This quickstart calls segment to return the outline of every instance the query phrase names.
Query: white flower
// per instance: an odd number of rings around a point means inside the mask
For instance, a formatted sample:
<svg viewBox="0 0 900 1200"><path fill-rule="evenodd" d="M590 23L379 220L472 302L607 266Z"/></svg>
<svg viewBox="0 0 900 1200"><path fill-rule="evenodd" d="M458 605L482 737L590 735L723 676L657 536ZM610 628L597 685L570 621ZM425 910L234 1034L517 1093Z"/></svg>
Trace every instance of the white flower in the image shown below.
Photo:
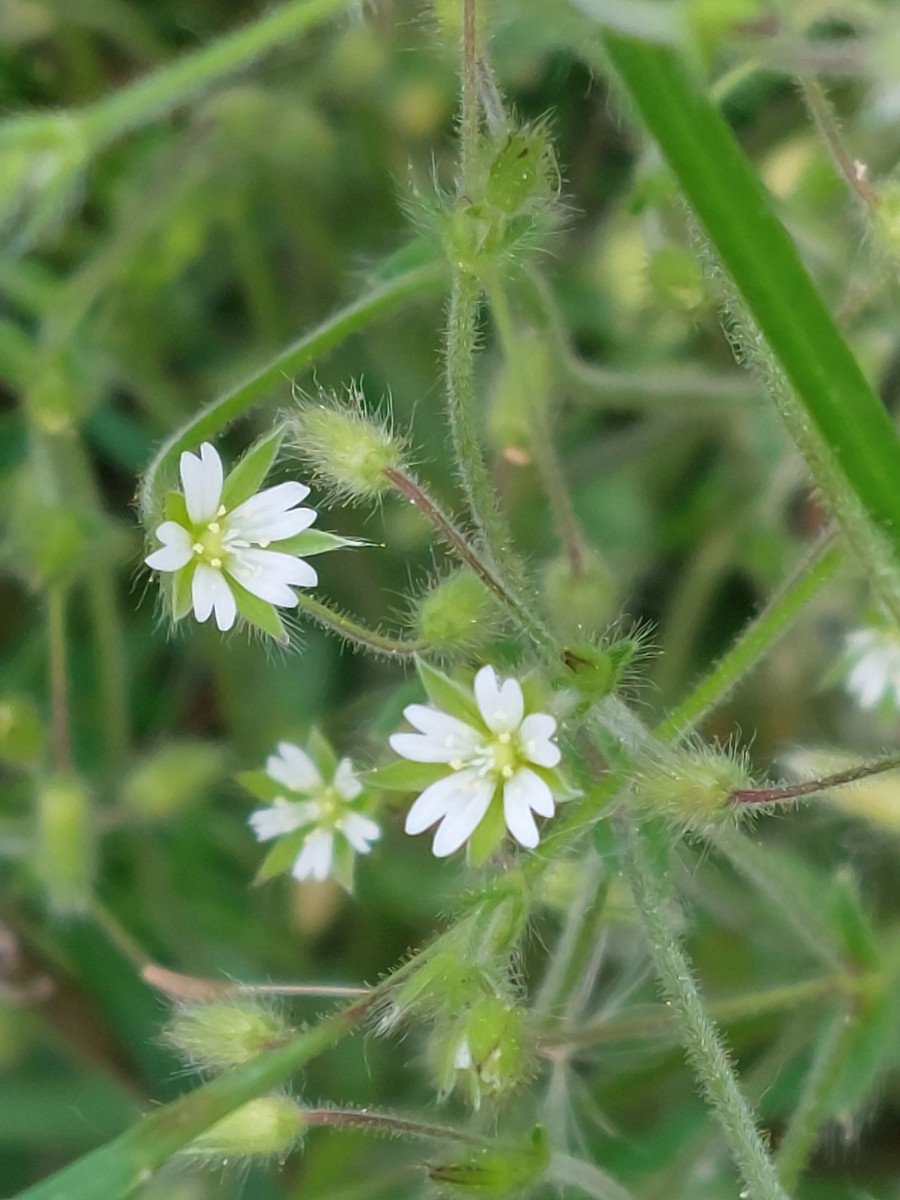
<svg viewBox="0 0 900 1200"><path fill-rule="evenodd" d="M292 801L283 795L276 796L270 806L252 813L248 821L259 841L271 841L302 830L291 872L297 880L311 879L323 881L335 872L336 868L352 864L353 854L367 854L380 836L380 828L376 822L352 806L364 791L349 759L344 758L337 764L330 782L325 781L309 754L297 746L287 742L280 742L277 753L267 759L265 773L269 780L280 785L287 792L305 799Z"/></svg>
<svg viewBox="0 0 900 1200"><path fill-rule="evenodd" d="M885 631L872 628L853 632L847 639L848 654L852 667L846 681L847 689L863 709L872 709L886 700L900 710L900 638Z"/></svg>
<svg viewBox="0 0 900 1200"><path fill-rule="evenodd" d="M433 853L440 858L452 854L468 840L487 813L495 794L502 797L503 818L508 831L523 847L534 848L540 840L533 813L549 818L555 812L554 795L548 782L532 768L555 768L560 760L560 750L552 739L556 731L556 719L542 711L526 714L522 686L513 678L501 683L493 668L485 665L474 678L474 696L482 722L479 727L433 707L415 704L404 709L404 716L418 733L394 733L389 742L398 754L417 763L447 764L449 773L426 787L410 809L405 824L406 833L418 834L440 821L433 843Z"/></svg>
<svg viewBox="0 0 900 1200"><path fill-rule="evenodd" d="M205 442L197 455L186 451L181 455L180 468L185 514L184 520L165 520L154 533L162 545L144 560L149 567L160 572L179 572L190 568L191 602L196 619L204 623L212 613L221 632L233 627L237 613L234 583L264 602L277 607L294 607L298 603L292 588L316 586L318 573L303 558L268 547L294 537L312 526L317 514L312 508L296 508L309 494L309 488L293 480L265 489L228 510L222 503L224 479L222 461L213 446Z"/></svg>

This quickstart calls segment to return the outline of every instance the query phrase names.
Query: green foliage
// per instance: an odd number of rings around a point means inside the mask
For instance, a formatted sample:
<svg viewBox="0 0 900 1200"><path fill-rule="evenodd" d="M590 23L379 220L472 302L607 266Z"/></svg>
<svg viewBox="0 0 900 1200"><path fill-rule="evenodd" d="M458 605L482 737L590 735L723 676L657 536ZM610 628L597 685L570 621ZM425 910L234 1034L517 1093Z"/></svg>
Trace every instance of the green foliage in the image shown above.
<svg viewBox="0 0 900 1200"><path fill-rule="evenodd" d="M778 800L780 774L823 778L878 758L899 732L900 665L894 663L900 523L895 301L898 225L895 20L889 6L815 3L775 14L753 0L442 1L428 14L400 1L348 22L344 0L286 0L270 5L27 2L0 5L3 60L0 132L0 592L0 904L0 1192L33 1200L456 1196L674 1198L891 1197L896 1189L898 782L891 771ZM140 565L163 519L196 533L178 478L179 457L207 441L227 465L225 511L282 482L309 484L316 526L251 548L315 561L319 583L288 596L252 571L229 586L241 620L231 636L193 621L195 561L157 577ZM553 717L560 764L527 766L540 844L509 837L519 759L487 727L472 692L473 673L486 664L521 684L527 712ZM473 831L447 860L402 832L409 807L430 786L434 812L459 813L456 771L495 780ZM428 764L390 756L408 704L428 704L469 727L436 726ZM320 833L356 817L332 843L326 879L292 877L313 828L303 800L321 802ZM283 741L305 747L320 777L307 795L258 769ZM844 652L846 634L872 623L882 634L880 660ZM539 759L556 756L532 729Z"/></svg>

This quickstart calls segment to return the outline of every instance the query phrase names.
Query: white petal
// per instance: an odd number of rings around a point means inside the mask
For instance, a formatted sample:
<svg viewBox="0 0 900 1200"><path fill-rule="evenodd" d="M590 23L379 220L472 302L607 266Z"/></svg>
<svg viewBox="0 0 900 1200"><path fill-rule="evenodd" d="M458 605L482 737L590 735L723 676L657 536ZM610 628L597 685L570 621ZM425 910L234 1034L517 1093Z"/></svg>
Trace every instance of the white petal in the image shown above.
<svg viewBox="0 0 900 1200"><path fill-rule="evenodd" d="M458 757L457 752L436 739L425 735L405 733L400 733L389 736L389 744L394 751L403 757L415 762L428 763L449 763Z"/></svg>
<svg viewBox="0 0 900 1200"><path fill-rule="evenodd" d="M488 728L495 732L513 732L521 724L524 712L524 699L520 685L515 679L508 679L501 686L497 675L492 666L485 666L475 675L474 686L475 695L479 710Z"/></svg>
<svg viewBox="0 0 900 1200"><path fill-rule="evenodd" d="M380 828L375 821L359 813L349 813L342 821L340 825L341 830L349 843L358 854L367 854L371 848L370 844L378 840L381 834Z"/></svg>
<svg viewBox="0 0 900 1200"><path fill-rule="evenodd" d="M542 816L549 817L554 815L555 805L552 791L545 781L528 768L520 768L504 786L504 794L508 793L516 800L522 798L532 810Z"/></svg>
<svg viewBox="0 0 900 1200"><path fill-rule="evenodd" d="M185 501L189 517L194 524L202 524L213 520L220 508L223 483L223 469L221 459L211 443L202 443L199 457L189 452L181 453L180 470Z"/></svg>
<svg viewBox="0 0 900 1200"><path fill-rule="evenodd" d="M494 780L477 777L466 791L466 801L458 807L455 806L444 818L434 838L432 850L436 857L445 857L453 853L465 843L480 823L488 809L494 790Z"/></svg>
<svg viewBox="0 0 900 1200"><path fill-rule="evenodd" d="M300 748L290 743L283 741L278 744L278 754L267 757L265 770L269 777L290 790L302 794L309 794L322 787L323 781L311 758Z"/></svg>
<svg viewBox="0 0 900 1200"><path fill-rule="evenodd" d="M227 536L245 539L252 542L275 541L294 536L313 524L317 516L316 510L310 508L290 510L309 494L309 489L298 482L286 482L254 495L235 508L227 517Z"/></svg>
<svg viewBox="0 0 900 1200"><path fill-rule="evenodd" d="M318 817L318 805L306 803L289 803L280 798L270 807L258 810L251 814L248 821L259 841L266 841L294 831L304 825L312 822Z"/></svg>
<svg viewBox="0 0 900 1200"><path fill-rule="evenodd" d="M455 803L464 804L469 793L465 786L477 778L477 772L471 769L455 772L429 785L424 790L411 807L406 817L405 832L412 835L419 834L444 817Z"/></svg>
<svg viewBox="0 0 900 1200"><path fill-rule="evenodd" d="M221 572L201 563L196 568L192 582L192 600L196 619L201 623L207 620L211 612L215 612L216 623L220 631L227 631L233 626L236 616L236 605L233 594Z"/></svg>
<svg viewBox="0 0 900 1200"><path fill-rule="evenodd" d="M155 535L162 544L161 548L153 552L145 559L145 563L153 569L161 571L177 571L187 564L193 555L189 532L174 521L165 521L156 529Z"/></svg>
<svg viewBox="0 0 900 1200"><path fill-rule="evenodd" d="M508 785L504 790L503 810L506 826L510 833L519 844L527 848L535 848L539 843L539 832L530 808L523 797L509 794Z"/></svg>
<svg viewBox="0 0 900 1200"><path fill-rule="evenodd" d="M342 758L338 764L333 777L333 784L339 795L346 800L352 800L359 796L363 790L363 786L355 774L352 762L349 758Z"/></svg>
<svg viewBox="0 0 900 1200"><path fill-rule="evenodd" d="M297 602L291 586L312 587L318 582L317 573L308 563L297 557L280 552L251 548L233 551L228 563L228 571L245 589L261 599L279 607L294 607Z"/></svg>
<svg viewBox="0 0 900 1200"><path fill-rule="evenodd" d="M305 840L300 853L294 863L291 874L298 880L310 878L323 882L328 876L331 869L333 849L333 833L323 830L314 830Z"/></svg>
<svg viewBox="0 0 900 1200"><path fill-rule="evenodd" d="M557 745L550 740L556 729L556 721L551 715L542 713L532 713L524 718L519 733L522 748L527 758L535 764L550 768L557 766L561 758L561 754Z"/></svg>

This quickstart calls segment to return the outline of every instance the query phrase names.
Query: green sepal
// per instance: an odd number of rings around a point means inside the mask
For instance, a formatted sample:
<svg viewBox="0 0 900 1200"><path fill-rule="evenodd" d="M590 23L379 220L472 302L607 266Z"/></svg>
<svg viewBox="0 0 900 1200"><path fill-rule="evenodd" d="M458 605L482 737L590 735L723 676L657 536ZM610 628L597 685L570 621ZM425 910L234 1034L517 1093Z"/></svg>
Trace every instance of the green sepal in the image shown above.
<svg viewBox="0 0 900 1200"><path fill-rule="evenodd" d="M305 748L317 769L323 781L328 783L333 779L338 763L338 759L330 743L316 726L312 726Z"/></svg>
<svg viewBox="0 0 900 1200"><path fill-rule="evenodd" d="M284 797L286 790L283 786L273 779L263 770L243 771L236 776L236 780L241 786L264 802L271 803L279 797Z"/></svg>
<svg viewBox="0 0 900 1200"><path fill-rule="evenodd" d="M474 723L478 729L486 729L472 692L436 669L417 656L416 667L420 680L429 699L434 706L444 712L470 724Z"/></svg>
<svg viewBox="0 0 900 1200"><path fill-rule="evenodd" d="M171 491L165 495L163 510L165 519L173 521L185 528L190 530L192 522L189 517L185 497L181 492Z"/></svg>
<svg viewBox="0 0 900 1200"><path fill-rule="evenodd" d="M179 571L173 573L171 579L170 598L173 621L179 622L190 613L193 607L192 584L196 563L192 561Z"/></svg>
<svg viewBox="0 0 900 1200"><path fill-rule="evenodd" d="M274 606L249 592L229 576L228 583L233 593L239 614L249 623L281 644L286 645L289 639L283 624Z"/></svg>
<svg viewBox="0 0 900 1200"><path fill-rule="evenodd" d="M365 773L361 778L368 787L389 791L407 792L420 791L447 775L449 769L446 763L421 763L404 760L388 764Z"/></svg>
<svg viewBox="0 0 900 1200"><path fill-rule="evenodd" d="M294 831L278 840L265 857L254 879L254 883L263 883L283 873L289 869L299 854L309 831L309 826Z"/></svg>
<svg viewBox="0 0 900 1200"><path fill-rule="evenodd" d="M280 447L283 436L283 429L280 426L254 443L245 453L224 482L221 504L229 511L258 492L261 484L271 468Z"/></svg>
<svg viewBox="0 0 900 1200"><path fill-rule="evenodd" d="M474 867L481 867L500 846L506 834L506 830L501 793L498 788L495 793L485 815L470 837L467 854L469 863Z"/></svg>
<svg viewBox="0 0 900 1200"><path fill-rule="evenodd" d="M308 529L290 538L271 544L274 550L303 557L310 557L345 547L360 547L373 544L358 539L346 538L323 530Z"/></svg>

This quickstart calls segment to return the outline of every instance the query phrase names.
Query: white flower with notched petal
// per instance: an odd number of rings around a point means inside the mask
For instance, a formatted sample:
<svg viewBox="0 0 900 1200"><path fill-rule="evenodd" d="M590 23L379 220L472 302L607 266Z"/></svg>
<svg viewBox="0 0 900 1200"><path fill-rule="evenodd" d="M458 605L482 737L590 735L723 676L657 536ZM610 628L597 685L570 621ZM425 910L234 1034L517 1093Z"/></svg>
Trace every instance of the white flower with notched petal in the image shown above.
<svg viewBox="0 0 900 1200"><path fill-rule="evenodd" d="M364 802L364 789L348 758L336 761L329 745L314 731L310 739L308 752L289 742L279 742L278 751L267 759L265 771L246 774L240 778L246 787L269 804L250 815L249 823L260 842L278 840L260 869L259 878L266 879L289 868L295 879L323 881L332 876L349 889L352 883L354 855L369 853L381 830L374 820L359 809Z"/></svg>
<svg viewBox="0 0 900 1200"><path fill-rule="evenodd" d="M176 621L192 609L197 620L204 623L212 613L221 632L233 628L238 613L274 637L285 636L275 608L293 608L298 602L293 588L316 586L317 571L299 555L322 552L342 543L342 539L310 530L317 514L312 508L298 507L309 494L309 487L291 480L261 491L257 490L274 459L280 438L274 434L253 447L226 480L220 456L210 443L201 444L199 455L184 451L180 460L181 492L170 493L166 500L167 517L154 532L162 545L144 560L152 569L173 575L172 606Z"/></svg>
<svg viewBox="0 0 900 1200"><path fill-rule="evenodd" d="M851 633L847 639L848 657L851 668L846 680L846 688L863 709L871 709L884 704L900 711L900 637L885 630L871 628Z"/></svg>
<svg viewBox="0 0 900 1200"><path fill-rule="evenodd" d="M404 716L417 732L393 734L389 743L398 754L416 764L434 764L433 777L410 809L405 826L407 833L418 834L439 822L432 847L435 855L442 858L455 852L481 828L481 845L475 859L480 860L495 847L505 829L525 848L537 847L540 835L533 815L552 817L562 787L554 771L560 761L560 751L554 740L556 720L546 712L527 712L523 689L515 678L501 682L492 666L480 668L474 679L474 702L459 686L420 663L420 673L432 699L440 697L442 708L413 703L404 710Z"/></svg>

